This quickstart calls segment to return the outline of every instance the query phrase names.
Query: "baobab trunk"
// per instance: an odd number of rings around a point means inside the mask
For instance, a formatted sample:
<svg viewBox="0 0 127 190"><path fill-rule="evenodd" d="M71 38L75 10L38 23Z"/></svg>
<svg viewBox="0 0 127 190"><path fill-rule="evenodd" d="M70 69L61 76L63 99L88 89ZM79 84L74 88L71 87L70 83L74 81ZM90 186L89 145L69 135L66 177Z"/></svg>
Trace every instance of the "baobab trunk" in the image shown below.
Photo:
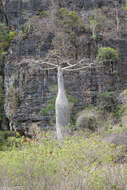
<svg viewBox="0 0 127 190"><path fill-rule="evenodd" d="M58 92L56 100L56 105L55 103L56 109L56 127L57 137L59 140L64 138L67 134L67 125L69 124L70 120L70 114L69 103L66 96L64 86L63 71L61 67L58 67Z"/></svg>

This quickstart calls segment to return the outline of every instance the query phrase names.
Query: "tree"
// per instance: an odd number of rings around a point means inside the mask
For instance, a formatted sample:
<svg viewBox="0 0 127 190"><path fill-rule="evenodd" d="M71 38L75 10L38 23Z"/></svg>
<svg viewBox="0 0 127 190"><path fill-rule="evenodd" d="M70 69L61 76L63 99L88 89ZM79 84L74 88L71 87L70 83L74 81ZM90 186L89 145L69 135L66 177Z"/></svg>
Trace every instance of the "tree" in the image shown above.
<svg viewBox="0 0 127 190"><path fill-rule="evenodd" d="M56 110L56 127L57 135L58 139L62 139L65 135L66 136L67 131L66 128L70 121L70 114L69 103L65 93L64 85L63 72L62 68L59 65L58 70L58 94L56 100L55 106Z"/></svg>
<svg viewBox="0 0 127 190"><path fill-rule="evenodd" d="M78 53L79 46L79 42L78 37L80 32L83 32L85 30L84 25L80 17L77 13L78 12L72 11L71 11L65 8L62 8L58 10L58 14L61 21L61 27L63 28L65 33L68 34L69 38L69 41L70 39L72 45L75 49L75 58L77 61L78 57L79 51Z"/></svg>
<svg viewBox="0 0 127 190"><path fill-rule="evenodd" d="M109 47L102 47L98 50L98 54L96 58L96 61L97 59L98 63L102 63L107 65L111 65L112 72L113 72L114 64L118 63L118 62L120 59L119 53L116 49Z"/></svg>
<svg viewBox="0 0 127 190"><path fill-rule="evenodd" d="M92 37L95 38L96 36L95 30L96 30L97 23L95 19L91 19L90 22L90 27L92 30Z"/></svg>
<svg viewBox="0 0 127 190"><path fill-rule="evenodd" d="M70 122L70 112L69 103L67 99L64 87L64 83L63 72L66 71L77 71L91 67L92 64L87 63L89 64L83 65L83 64L85 61L85 59L83 59L74 64L72 64L66 60L61 59L61 57L56 52L50 57L46 58L46 61L42 61L41 63L42 65L46 65L46 66L45 70L43 67L42 71L47 70L57 69L57 78L58 88L58 92L55 104L56 118L56 127L57 137L59 140L64 139L67 135L68 133L67 126ZM49 66L47 69L47 65ZM53 62L50 62L51 61ZM53 67L50 67L51 66Z"/></svg>
<svg viewBox="0 0 127 190"><path fill-rule="evenodd" d="M116 49L109 47L102 47L98 50L98 54L96 58L98 60L96 61L102 62L102 63L111 61L114 62L118 62L120 60L119 53Z"/></svg>

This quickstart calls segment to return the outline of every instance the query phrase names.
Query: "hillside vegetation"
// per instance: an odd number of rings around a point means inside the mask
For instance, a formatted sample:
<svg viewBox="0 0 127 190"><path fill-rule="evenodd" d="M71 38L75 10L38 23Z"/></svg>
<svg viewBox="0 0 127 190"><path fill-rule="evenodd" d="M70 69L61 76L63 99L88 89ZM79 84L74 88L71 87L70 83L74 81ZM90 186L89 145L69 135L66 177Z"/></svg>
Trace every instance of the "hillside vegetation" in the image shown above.
<svg viewBox="0 0 127 190"><path fill-rule="evenodd" d="M40 139L36 140L35 139L31 140L26 138L19 138L9 137L9 142L12 144L8 148L4 146L5 150L0 152L0 178L1 190L5 189L38 190L66 190L64 189L73 190L109 190L122 190L126 189L127 185L127 167L126 163L124 164L117 163L118 155L122 155L124 148L122 147L116 147L115 145L102 141L101 137L95 134L84 136L84 132L79 132L79 133L67 138L66 140L60 142L52 138L50 133L43 133Z"/></svg>

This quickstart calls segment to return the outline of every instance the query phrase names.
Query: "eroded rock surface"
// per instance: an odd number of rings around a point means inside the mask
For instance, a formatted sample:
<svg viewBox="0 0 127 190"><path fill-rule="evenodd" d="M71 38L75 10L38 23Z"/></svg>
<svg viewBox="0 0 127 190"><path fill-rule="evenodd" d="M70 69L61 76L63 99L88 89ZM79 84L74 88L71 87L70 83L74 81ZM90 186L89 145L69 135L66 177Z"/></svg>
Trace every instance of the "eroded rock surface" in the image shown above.
<svg viewBox="0 0 127 190"><path fill-rule="evenodd" d="M48 73L39 68L37 60L42 60L47 56L48 52L54 48L53 40L58 35L57 33L56 26L57 20L53 20L52 14L61 7L74 8L78 9L79 13L87 15L87 10L107 5L113 4L113 0L79 0L74 3L72 1L64 2L66 1L36 0L8 0L6 3L6 11L10 27L14 28L18 33L18 34L13 41L9 49L5 64L5 79L4 83L5 87L5 111L7 118L13 121L18 128L22 130L23 128L28 129L33 125L38 126L44 129L50 126L48 122L51 118L53 113L52 112L47 115L39 115L40 110L46 105L48 100L52 98L55 94L50 91L50 87L57 83L56 76L56 71L50 72ZM65 87L70 94L75 97L77 101L74 106L73 111L74 113L88 105L97 103L97 98L99 94L106 91L117 90L119 91L127 87L127 45L127 37L126 35L113 40L109 39L100 39L92 40L89 36L88 32L79 35L79 40L82 44L82 55L90 59L90 63L95 57L97 52L97 48L106 45L116 47L120 50L120 55L122 62L114 69L114 73L110 73L111 68L97 67L95 63L87 72L82 72L80 71L72 73L64 73L65 81ZM49 11L49 17L42 16L41 18L38 14L46 13L41 11ZM125 1L120 1L122 6L124 5Z"/></svg>

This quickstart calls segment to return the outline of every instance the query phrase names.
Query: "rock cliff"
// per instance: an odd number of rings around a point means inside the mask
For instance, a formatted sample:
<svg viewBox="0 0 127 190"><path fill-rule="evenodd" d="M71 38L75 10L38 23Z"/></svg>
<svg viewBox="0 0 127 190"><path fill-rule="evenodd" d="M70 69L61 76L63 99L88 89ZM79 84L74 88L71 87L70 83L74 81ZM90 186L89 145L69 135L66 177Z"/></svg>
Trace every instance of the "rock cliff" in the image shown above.
<svg viewBox="0 0 127 190"><path fill-rule="evenodd" d="M60 22L58 11L61 8L66 8L70 11L76 12L81 19L85 29L80 31L77 33L78 47L78 59L85 57L94 64L97 53L99 47L106 46L110 46L119 50L121 60L115 67L114 72L110 72L110 67L97 67L96 63L86 72L81 71L72 73L65 73L65 87L70 93L77 100L73 109L74 112L81 109L90 104L96 104L98 95L105 91L111 91L115 90L119 92L123 89L127 88L127 34L126 36L127 28L127 10L125 6L126 1L122 0L117 1L111 0L77 0L73 1L71 0L67 2L63 0L6 0L5 6L5 10L8 20L9 27L16 31L18 33L12 42L5 61L4 76L5 98L5 105L4 105L6 117L13 122L14 125L20 129L29 130L31 126L35 127L38 126L43 129L46 129L49 125L49 121L53 113L40 115L39 112L48 102L54 95L50 87L56 84L56 71L52 71L46 72L38 66L39 64L39 60L44 60L48 55L51 50L60 49L61 44L60 40L63 40L65 45L65 52L70 52L72 58L75 50L72 41L64 29ZM97 23L96 32L96 39L92 38L92 33L90 24L90 20L95 19ZM116 11L119 11L119 31L116 31ZM67 59L71 57L67 55Z"/></svg>

